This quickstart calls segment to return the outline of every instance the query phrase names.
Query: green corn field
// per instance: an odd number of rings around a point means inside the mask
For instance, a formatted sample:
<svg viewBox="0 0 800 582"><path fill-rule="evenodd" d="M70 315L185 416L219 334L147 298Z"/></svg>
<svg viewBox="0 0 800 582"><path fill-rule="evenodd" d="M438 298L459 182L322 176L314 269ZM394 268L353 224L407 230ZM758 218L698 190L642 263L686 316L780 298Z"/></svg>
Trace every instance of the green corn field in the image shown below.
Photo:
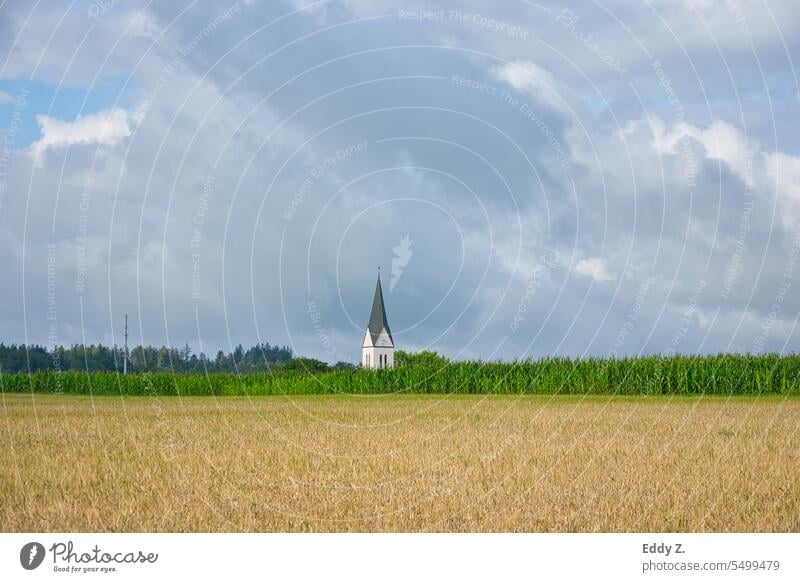
<svg viewBox="0 0 800 582"><path fill-rule="evenodd" d="M0 374L0 393L40 393L100 395L205 396L335 394L505 394L706 395L800 394L800 356L771 354L722 354L705 356L651 356L617 359L589 358L585 359L551 358L513 362L447 362L434 366L411 366L379 371L361 370L314 373L299 371L282 371L240 375L227 373L199 374L144 373L124 375L111 372L36 372L32 374Z"/></svg>

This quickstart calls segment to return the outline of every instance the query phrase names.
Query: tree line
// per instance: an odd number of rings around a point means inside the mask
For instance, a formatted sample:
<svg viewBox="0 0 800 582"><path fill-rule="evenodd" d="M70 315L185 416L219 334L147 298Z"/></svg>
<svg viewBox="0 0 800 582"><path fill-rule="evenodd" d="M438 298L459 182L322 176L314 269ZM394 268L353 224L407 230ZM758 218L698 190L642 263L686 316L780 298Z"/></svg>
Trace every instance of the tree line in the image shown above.
<svg viewBox="0 0 800 582"><path fill-rule="evenodd" d="M187 343L183 348L140 346L133 347L129 352L128 371L133 372L168 372L185 373L232 372L246 373L268 371L275 368L294 367L303 362L292 362L296 359L290 347L262 343L245 350L242 345L236 346L232 352L218 351L215 357L210 357L203 353L194 353ZM58 346L50 350L41 345L6 344L0 343L0 371L6 373L79 370L84 371L123 371L124 351L120 346L84 345L74 344L68 347ZM317 361L303 358L311 365Z"/></svg>

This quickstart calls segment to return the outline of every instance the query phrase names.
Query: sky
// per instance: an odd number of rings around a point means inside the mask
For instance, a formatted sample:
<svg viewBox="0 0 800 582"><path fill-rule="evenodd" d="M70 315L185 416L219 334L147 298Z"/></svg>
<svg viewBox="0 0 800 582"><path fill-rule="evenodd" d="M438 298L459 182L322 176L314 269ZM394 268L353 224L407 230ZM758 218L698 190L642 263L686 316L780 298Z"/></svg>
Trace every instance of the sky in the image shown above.
<svg viewBox="0 0 800 582"><path fill-rule="evenodd" d="M132 343L191 347L209 353L262 342L289 346L304 357L358 362L379 266L390 325L397 349L430 349L460 360L730 352L797 352L800 299L800 91L796 66L800 23L792 0L676 0L552 2L410 2L389 0L189 2L0 1L0 337L3 343L122 343L124 314L129 314Z"/></svg>

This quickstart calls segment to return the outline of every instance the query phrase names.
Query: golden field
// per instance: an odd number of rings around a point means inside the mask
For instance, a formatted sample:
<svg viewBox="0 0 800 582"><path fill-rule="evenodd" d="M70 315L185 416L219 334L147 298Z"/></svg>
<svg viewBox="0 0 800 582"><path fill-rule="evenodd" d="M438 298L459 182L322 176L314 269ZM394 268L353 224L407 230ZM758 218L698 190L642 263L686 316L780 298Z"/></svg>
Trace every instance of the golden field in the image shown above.
<svg viewBox="0 0 800 582"><path fill-rule="evenodd" d="M0 531L800 531L800 400L793 398L673 398L460 396L456 397L410 396L373 397L335 396L228 398L24 396L0 395Z"/></svg>

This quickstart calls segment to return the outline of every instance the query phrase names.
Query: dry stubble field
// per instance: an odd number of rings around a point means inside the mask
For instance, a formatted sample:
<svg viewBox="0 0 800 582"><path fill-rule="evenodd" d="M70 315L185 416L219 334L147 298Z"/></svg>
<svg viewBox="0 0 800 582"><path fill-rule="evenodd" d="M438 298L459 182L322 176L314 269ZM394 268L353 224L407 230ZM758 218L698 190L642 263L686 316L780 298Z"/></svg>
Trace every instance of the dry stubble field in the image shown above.
<svg viewBox="0 0 800 582"><path fill-rule="evenodd" d="M800 531L800 400L780 398L660 398L344 396L232 398L79 397L5 395L1 397L0 522L1 531L750 531Z"/></svg>

